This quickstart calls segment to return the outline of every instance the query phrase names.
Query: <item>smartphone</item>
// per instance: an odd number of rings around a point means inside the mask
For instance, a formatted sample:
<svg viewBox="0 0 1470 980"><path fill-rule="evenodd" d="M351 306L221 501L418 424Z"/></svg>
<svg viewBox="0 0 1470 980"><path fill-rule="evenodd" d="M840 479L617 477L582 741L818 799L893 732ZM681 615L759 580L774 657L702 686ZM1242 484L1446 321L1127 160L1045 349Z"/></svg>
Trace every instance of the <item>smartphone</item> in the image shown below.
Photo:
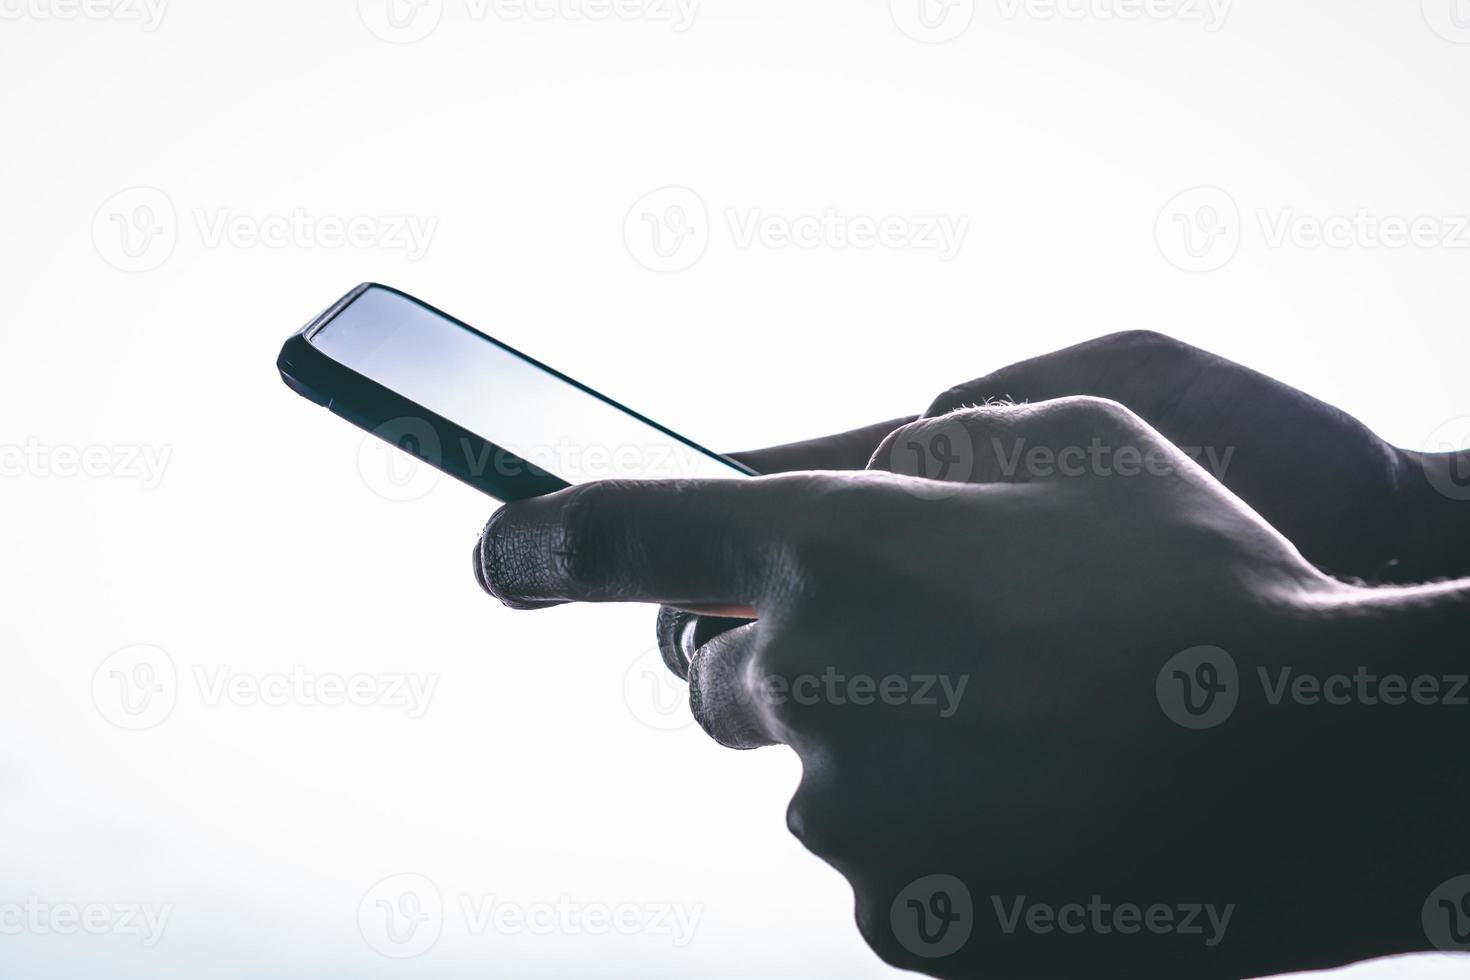
<svg viewBox="0 0 1470 980"><path fill-rule="evenodd" d="M277 361L287 386L385 441L501 501L523 499L599 479L692 479L748 477L754 472L736 461L711 451L400 290L365 282L342 297L285 342Z"/></svg>

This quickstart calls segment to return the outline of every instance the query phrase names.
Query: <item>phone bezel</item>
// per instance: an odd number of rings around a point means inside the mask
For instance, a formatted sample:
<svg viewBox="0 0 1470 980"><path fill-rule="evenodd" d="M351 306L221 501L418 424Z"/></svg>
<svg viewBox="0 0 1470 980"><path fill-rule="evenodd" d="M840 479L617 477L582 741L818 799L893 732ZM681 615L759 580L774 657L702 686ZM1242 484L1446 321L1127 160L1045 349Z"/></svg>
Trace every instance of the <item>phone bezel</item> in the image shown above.
<svg viewBox="0 0 1470 980"><path fill-rule="evenodd" d="M476 328L397 288L369 281L356 286L285 341L276 362L283 381L296 392L385 441L498 500L509 501L552 493L571 484L327 356L310 339L365 291L376 288L386 290L456 324L523 361L633 417L694 450L730 465L736 474L757 475L747 466L702 446ZM427 425L435 433L440 452L416 439L418 425ZM487 468L477 461L492 460Z"/></svg>

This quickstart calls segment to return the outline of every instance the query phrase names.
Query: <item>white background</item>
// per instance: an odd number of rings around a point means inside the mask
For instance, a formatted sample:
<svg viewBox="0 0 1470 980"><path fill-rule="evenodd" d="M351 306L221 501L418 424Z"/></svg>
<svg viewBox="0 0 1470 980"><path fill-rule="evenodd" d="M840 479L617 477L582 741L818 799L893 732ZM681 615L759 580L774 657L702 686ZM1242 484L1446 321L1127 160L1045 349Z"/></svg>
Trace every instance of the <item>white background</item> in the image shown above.
<svg viewBox="0 0 1470 980"><path fill-rule="evenodd" d="M891 973L859 941L846 884L786 835L782 813L799 771L785 750L727 753L650 698L652 609L596 607L513 615L480 594L470 574L469 549L493 504L451 481L409 482L351 428L284 389L272 362L284 337L354 283L371 278L407 289L707 444L730 449L790 440L919 410L940 390L1009 362L1119 328L1153 327L1245 362L1342 406L1394 441L1418 447L1466 413L1470 241L1452 219L1468 212L1470 9L1440 0L1370 4L1317 1L1174 7L1126 20L1093 3L1069 18L1005 0L932 7L929 32L909 2L704 0L690 23L588 16L571 6L538 18L460 0L432 0L392 30L382 0L168 2L156 23L125 0L0 0L2 335L0 339L0 532L5 619L0 738L0 902L142 904L172 912L160 943L129 935L0 935L0 977L594 977L873 977ZM700 907L695 936L475 931L459 906L495 902ZM754 211L786 223L831 210L847 218L947 216L969 221L957 255L820 238L810 248L741 241L735 228ZM212 699L209 684L226 675L258 679L296 669L313 675L436 678L429 710ZM384 877L425 875L446 906L432 948L412 960L380 956L357 913ZM1445 221L1451 242L1403 248L1271 243L1283 214L1321 221L1358 211ZM168 717L141 732L118 728L113 671L130 678L140 656L177 680ZM639 233L684 206L688 247L662 259ZM1351 977L1450 977L1465 967L1434 959L1360 967ZM355 219L369 241L343 246L312 222ZM392 233L402 216L434 229L420 255ZM159 480L126 461L134 450L167 459ZM303 226L265 244L249 235L297 215ZM1225 232L1191 259L1182 233ZM92 475L71 473L67 450L90 451Z"/></svg>

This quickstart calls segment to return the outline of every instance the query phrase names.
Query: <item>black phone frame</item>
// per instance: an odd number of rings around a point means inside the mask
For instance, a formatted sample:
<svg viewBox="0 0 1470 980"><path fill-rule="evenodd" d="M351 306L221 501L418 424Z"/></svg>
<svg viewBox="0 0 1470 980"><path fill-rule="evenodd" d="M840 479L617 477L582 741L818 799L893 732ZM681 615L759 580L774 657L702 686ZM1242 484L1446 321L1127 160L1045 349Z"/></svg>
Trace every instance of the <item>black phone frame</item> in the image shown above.
<svg viewBox="0 0 1470 980"><path fill-rule="evenodd" d="M570 486L566 481L327 356L310 339L367 289L384 289L456 324L488 342L613 407L649 425L686 446L753 476L755 472L737 461L707 449L589 387L419 299L393 287L369 281L356 286L285 341L276 363L284 383L297 393L385 441L494 498L506 502L552 493ZM424 440L424 426L435 438Z"/></svg>

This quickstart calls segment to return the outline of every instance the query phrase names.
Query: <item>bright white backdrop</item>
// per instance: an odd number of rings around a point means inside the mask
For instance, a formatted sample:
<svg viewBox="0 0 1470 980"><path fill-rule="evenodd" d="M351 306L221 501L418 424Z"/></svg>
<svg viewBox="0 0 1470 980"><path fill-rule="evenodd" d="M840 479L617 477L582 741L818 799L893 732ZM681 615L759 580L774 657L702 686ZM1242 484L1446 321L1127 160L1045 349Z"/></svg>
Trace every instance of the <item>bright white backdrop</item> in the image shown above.
<svg viewBox="0 0 1470 980"><path fill-rule="evenodd" d="M1460 0L1380 4L1069 0L896 0L892 2L461 0L214 3L185 0L0 0L0 263L6 287L0 353L0 587L7 598L0 718L0 977L845 976L891 975L859 942L843 880L803 852L782 826L798 767L786 752L726 753L702 739L653 668L651 609L598 607L513 615L479 595L468 551L491 505L463 487L404 472L350 428L282 388L272 362L282 338L353 283L372 278L408 289L702 441L726 449L795 439L920 409L937 391L1011 361L1118 328L1153 327L1252 364L1340 405L1402 445L1460 439L1466 428L1470 231L1465 231L1470 15ZM1351 977L1450 977L1457 966L1433 959L1360 967ZM331 705L333 682L373 703Z"/></svg>

